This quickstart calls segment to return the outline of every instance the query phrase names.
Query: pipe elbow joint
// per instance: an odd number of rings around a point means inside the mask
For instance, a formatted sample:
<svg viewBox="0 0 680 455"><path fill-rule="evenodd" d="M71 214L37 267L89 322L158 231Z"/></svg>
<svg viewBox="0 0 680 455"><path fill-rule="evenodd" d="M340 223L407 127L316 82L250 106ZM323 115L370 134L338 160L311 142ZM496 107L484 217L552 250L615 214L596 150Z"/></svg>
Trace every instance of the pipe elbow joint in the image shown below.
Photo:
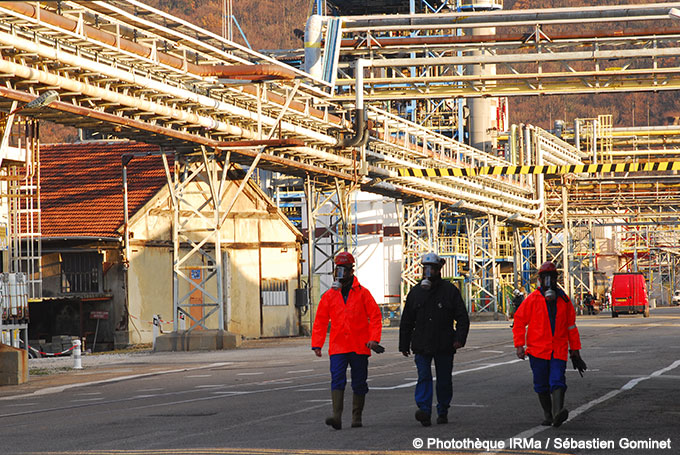
<svg viewBox="0 0 680 455"><path fill-rule="evenodd" d="M366 145L368 141L369 136L364 109L356 109L355 112L353 129L354 133L352 136L342 135L342 130L335 130L340 132L341 136L337 138L336 148L341 148L354 147Z"/></svg>

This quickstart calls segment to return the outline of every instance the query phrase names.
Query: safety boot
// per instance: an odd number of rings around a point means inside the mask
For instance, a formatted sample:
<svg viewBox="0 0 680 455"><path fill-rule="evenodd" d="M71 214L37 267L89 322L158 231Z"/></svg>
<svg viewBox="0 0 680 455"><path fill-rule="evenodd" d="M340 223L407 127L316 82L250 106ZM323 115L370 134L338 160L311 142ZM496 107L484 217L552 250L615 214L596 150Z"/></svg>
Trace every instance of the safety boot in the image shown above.
<svg viewBox="0 0 680 455"><path fill-rule="evenodd" d="M342 423L341 419L343 408L344 394L344 390L337 390L335 389L331 391L333 415L325 419L325 423L335 429L339 431L342 427Z"/></svg>
<svg viewBox="0 0 680 455"><path fill-rule="evenodd" d="M364 407L365 401L365 395L353 394L352 418L351 427L355 428L358 427L362 427L362 412Z"/></svg>
<svg viewBox="0 0 680 455"><path fill-rule="evenodd" d="M423 426L427 427L431 425L431 413L429 413L421 409L418 409L415 414L415 416L416 420L420 422Z"/></svg>
<svg viewBox="0 0 680 455"><path fill-rule="evenodd" d="M552 402L550 393L547 392L543 393L539 393L538 395L540 403L544 413L544 419L541 423L541 425L546 426L551 426L553 423L552 406Z"/></svg>
<svg viewBox="0 0 680 455"><path fill-rule="evenodd" d="M567 409L564 408L565 390L564 388L556 388L552 393L552 410L553 420L552 425L555 427L559 427L563 422L567 420L569 414Z"/></svg>

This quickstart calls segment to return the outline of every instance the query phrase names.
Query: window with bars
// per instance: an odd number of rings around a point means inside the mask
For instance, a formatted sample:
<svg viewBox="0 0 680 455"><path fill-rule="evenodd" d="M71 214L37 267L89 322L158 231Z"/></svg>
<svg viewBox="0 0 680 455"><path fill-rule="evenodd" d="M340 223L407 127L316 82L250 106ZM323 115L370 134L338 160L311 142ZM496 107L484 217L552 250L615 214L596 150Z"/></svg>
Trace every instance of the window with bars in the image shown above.
<svg viewBox="0 0 680 455"><path fill-rule="evenodd" d="M288 283L286 280L274 279L262 279L261 285L262 299L262 306L288 306Z"/></svg>
<svg viewBox="0 0 680 455"><path fill-rule="evenodd" d="M101 293L102 273L102 255L98 253L63 253L61 257L61 293L68 294Z"/></svg>

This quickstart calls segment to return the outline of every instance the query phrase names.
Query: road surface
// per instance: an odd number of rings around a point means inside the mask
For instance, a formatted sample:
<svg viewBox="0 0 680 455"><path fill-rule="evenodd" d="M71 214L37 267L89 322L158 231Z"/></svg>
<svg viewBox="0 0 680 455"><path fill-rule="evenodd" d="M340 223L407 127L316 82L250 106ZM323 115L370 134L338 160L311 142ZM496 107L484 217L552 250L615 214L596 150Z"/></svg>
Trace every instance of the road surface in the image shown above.
<svg viewBox="0 0 680 455"><path fill-rule="evenodd" d="M508 322L473 322L467 345L455 356L454 395L449 424L423 428L414 418L415 406L413 397L416 374L412 357L406 358L397 352L397 329L384 329L383 342L388 352L370 357L369 386L363 428L349 428L351 396L348 385L342 431L333 430L323 423L330 410L328 353L318 360L310 349L307 338L268 343L259 348L196 354L196 359L214 363L208 368L136 378L63 390L59 393L34 394L0 400L0 453L123 454L209 453L214 454L292 454L469 453L680 454L680 308L653 309L651 317L624 316L614 319L607 314L577 318L583 342L582 355L589 368L583 379L569 365L567 403L571 418L558 429L540 426L542 412L532 386L529 362L516 359ZM124 370L124 363L113 367Z"/></svg>

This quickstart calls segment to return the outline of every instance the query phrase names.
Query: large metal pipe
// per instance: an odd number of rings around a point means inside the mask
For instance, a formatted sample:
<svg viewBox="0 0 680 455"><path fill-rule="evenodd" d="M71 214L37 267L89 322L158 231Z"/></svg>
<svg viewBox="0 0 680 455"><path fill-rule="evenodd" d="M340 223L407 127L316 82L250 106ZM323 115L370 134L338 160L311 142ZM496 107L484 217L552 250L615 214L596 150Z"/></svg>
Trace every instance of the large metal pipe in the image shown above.
<svg viewBox="0 0 680 455"><path fill-rule="evenodd" d="M382 59L372 59L368 60L367 66L376 67L398 67L405 68L413 65L426 66L492 64L538 63L586 60L584 61L639 58L657 58L677 56L677 48L641 48L637 49L624 49L542 53L487 54L479 56L443 57L429 57ZM499 75L508 78L515 76Z"/></svg>
<svg viewBox="0 0 680 455"><path fill-rule="evenodd" d="M322 34L322 28L325 20L321 15L314 14L308 18L305 29L304 42L304 70L316 79L321 79L323 70L321 56Z"/></svg>
<svg viewBox="0 0 680 455"><path fill-rule="evenodd" d="M508 218L514 215L513 220L518 223L534 224L538 223L536 216L521 215L517 216L517 212L502 209L494 207L489 207L465 200L461 203L462 199L455 195L444 196L440 194L425 191L408 187L404 187L397 182L393 184L385 182L381 182L372 186L374 192L381 194L387 194L393 191L392 195L397 194L404 196L410 196L428 200L439 201L451 206L455 205L457 210L464 212L475 212L481 214L490 214L504 218ZM361 187L366 190L371 192L370 187Z"/></svg>
<svg viewBox="0 0 680 455"><path fill-rule="evenodd" d="M366 145L369 138L368 125L367 127L364 105L364 86L363 82L364 78L364 59L357 59L355 63L355 98L354 131L354 135L350 137L345 137L338 139L337 147L353 147Z"/></svg>
<svg viewBox="0 0 680 455"><path fill-rule="evenodd" d="M467 100L469 111L469 145L480 150L490 153L494 151L497 142L492 132L498 128L496 114L496 109L498 102L498 98L482 97L475 97ZM467 66L466 71L468 75L490 77L496 74L496 64L481 65L475 64ZM485 35L495 34L495 28L477 28L472 30L473 36L478 34ZM484 50L476 50L471 52L471 55L476 58L488 53ZM484 85L487 83L476 83L479 85Z"/></svg>
<svg viewBox="0 0 680 455"><path fill-rule="evenodd" d="M481 14L457 13L390 15L343 16L343 29L349 32L358 30L417 29L444 28L462 28L527 25L561 23L624 22L646 20L664 19L668 18L669 11L673 8L680 8L680 2L639 5L627 5L587 7L557 8L546 9L494 11Z"/></svg>
<svg viewBox="0 0 680 455"><path fill-rule="evenodd" d="M445 45L458 45L462 47L468 45L481 45L487 43L526 43L530 35L526 33L504 34L495 33L486 35L482 34L455 36L457 35L402 36L388 37L372 37L371 41L358 37L341 40L341 47L347 49L345 53L356 53L363 48L368 50L370 45L378 45L381 51L390 50L397 52L406 47L419 47L423 46L438 47L448 47ZM584 41L596 39L614 38L619 39L649 37L672 36L680 35L680 29L676 28L663 28L630 29L602 30L597 32L575 33L550 33L551 42L564 41Z"/></svg>

